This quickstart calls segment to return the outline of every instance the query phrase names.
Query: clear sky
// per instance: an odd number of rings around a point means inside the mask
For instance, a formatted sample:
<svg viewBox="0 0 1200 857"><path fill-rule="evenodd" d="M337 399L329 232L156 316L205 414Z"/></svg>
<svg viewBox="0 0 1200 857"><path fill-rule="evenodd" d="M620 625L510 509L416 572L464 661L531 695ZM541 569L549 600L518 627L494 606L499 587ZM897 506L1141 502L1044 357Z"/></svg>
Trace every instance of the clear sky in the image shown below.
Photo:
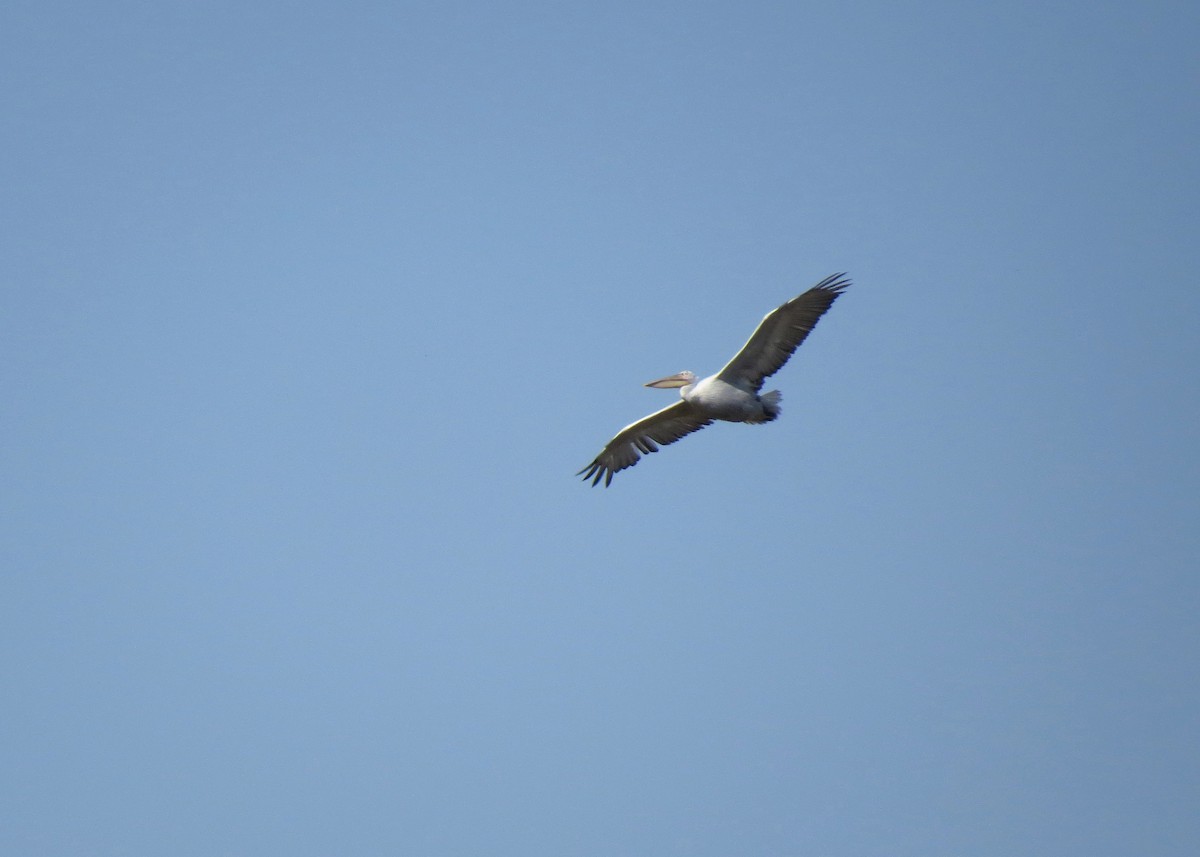
<svg viewBox="0 0 1200 857"><path fill-rule="evenodd" d="M4 386L0 476L0 852L23 857L410 856L426 857L728 857L732 855L1187 857L1200 853L1200 98L1200 6L1194 3L116 2L9 0L0 13L0 369ZM715 372L771 308L842 269L855 283L771 385L784 390L784 417L766 427L716 425L660 452L596 490L573 476L619 427L673 400L641 383L682 369Z"/></svg>

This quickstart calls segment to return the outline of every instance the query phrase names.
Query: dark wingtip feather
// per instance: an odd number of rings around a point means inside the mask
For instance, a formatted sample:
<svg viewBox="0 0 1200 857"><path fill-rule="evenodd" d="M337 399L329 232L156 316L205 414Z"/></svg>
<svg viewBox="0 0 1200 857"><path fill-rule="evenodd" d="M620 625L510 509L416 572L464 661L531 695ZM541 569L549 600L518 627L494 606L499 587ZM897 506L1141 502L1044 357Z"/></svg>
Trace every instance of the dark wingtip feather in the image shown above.
<svg viewBox="0 0 1200 857"><path fill-rule="evenodd" d="M580 471L577 475L582 474L583 481L587 482L590 478L593 488L605 474L606 468L598 461L594 461L587 467Z"/></svg>
<svg viewBox="0 0 1200 857"><path fill-rule="evenodd" d="M829 276L817 284L813 289L839 294L851 285L852 281L847 276L847 272L839 272Z"/></svg>

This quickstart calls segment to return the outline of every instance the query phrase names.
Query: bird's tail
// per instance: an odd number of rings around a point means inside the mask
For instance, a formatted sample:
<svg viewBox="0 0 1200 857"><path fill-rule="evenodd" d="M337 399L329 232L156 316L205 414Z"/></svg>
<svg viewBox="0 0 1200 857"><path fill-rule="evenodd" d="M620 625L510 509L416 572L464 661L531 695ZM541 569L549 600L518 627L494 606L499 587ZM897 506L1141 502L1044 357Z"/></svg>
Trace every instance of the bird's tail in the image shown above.
<svg viewBox="0 0 1200 857"><path fill-rule="evenodd" d="M780 391L776 390L760 395L760 398L765 414L764 422L768 422L777 418L781 413L781 405L782 395Z"/></svg>

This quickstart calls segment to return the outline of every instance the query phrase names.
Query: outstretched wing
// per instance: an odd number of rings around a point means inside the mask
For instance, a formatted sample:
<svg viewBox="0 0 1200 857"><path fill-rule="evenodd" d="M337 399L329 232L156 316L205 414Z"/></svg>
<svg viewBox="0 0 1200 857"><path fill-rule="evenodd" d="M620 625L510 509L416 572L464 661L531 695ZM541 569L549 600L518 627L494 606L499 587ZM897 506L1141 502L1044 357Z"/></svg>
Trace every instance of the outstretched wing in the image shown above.
<svg viewBox="0 0 1200 857"><path fill-rule="evenodd" d="M764 380L780 369L812 330L821 316L827 311L836 299L852 283L843 273L832 275L804 293L767 314L741 350L718 374L718 378L741 388L759 392Z"/></svg>
<svg viewBox="0 0 1200 857"><path fill-rule="evenodd" d="M614 474L637 463L641 455L656 452L660 445L668 445L710 424L713 420L705 416L685 400L681 400L624 428L608 443L592 463L575 475L582 475L584 480L591 479L594 487L603 477L606 488L611 482Z"/></svg>

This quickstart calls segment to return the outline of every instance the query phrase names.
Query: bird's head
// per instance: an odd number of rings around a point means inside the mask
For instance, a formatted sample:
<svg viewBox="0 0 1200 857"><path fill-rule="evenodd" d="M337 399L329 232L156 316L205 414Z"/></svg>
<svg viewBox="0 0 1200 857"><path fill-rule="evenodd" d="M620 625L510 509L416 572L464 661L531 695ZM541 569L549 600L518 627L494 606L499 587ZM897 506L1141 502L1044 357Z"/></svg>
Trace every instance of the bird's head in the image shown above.
<svg viewBox="0 0 1200 857"><path fill-rule="evenodd" d="M687 370L647 383L643 386L654 388L664 389L685 387L694 384L698 377L692 372Z"/></svg>

